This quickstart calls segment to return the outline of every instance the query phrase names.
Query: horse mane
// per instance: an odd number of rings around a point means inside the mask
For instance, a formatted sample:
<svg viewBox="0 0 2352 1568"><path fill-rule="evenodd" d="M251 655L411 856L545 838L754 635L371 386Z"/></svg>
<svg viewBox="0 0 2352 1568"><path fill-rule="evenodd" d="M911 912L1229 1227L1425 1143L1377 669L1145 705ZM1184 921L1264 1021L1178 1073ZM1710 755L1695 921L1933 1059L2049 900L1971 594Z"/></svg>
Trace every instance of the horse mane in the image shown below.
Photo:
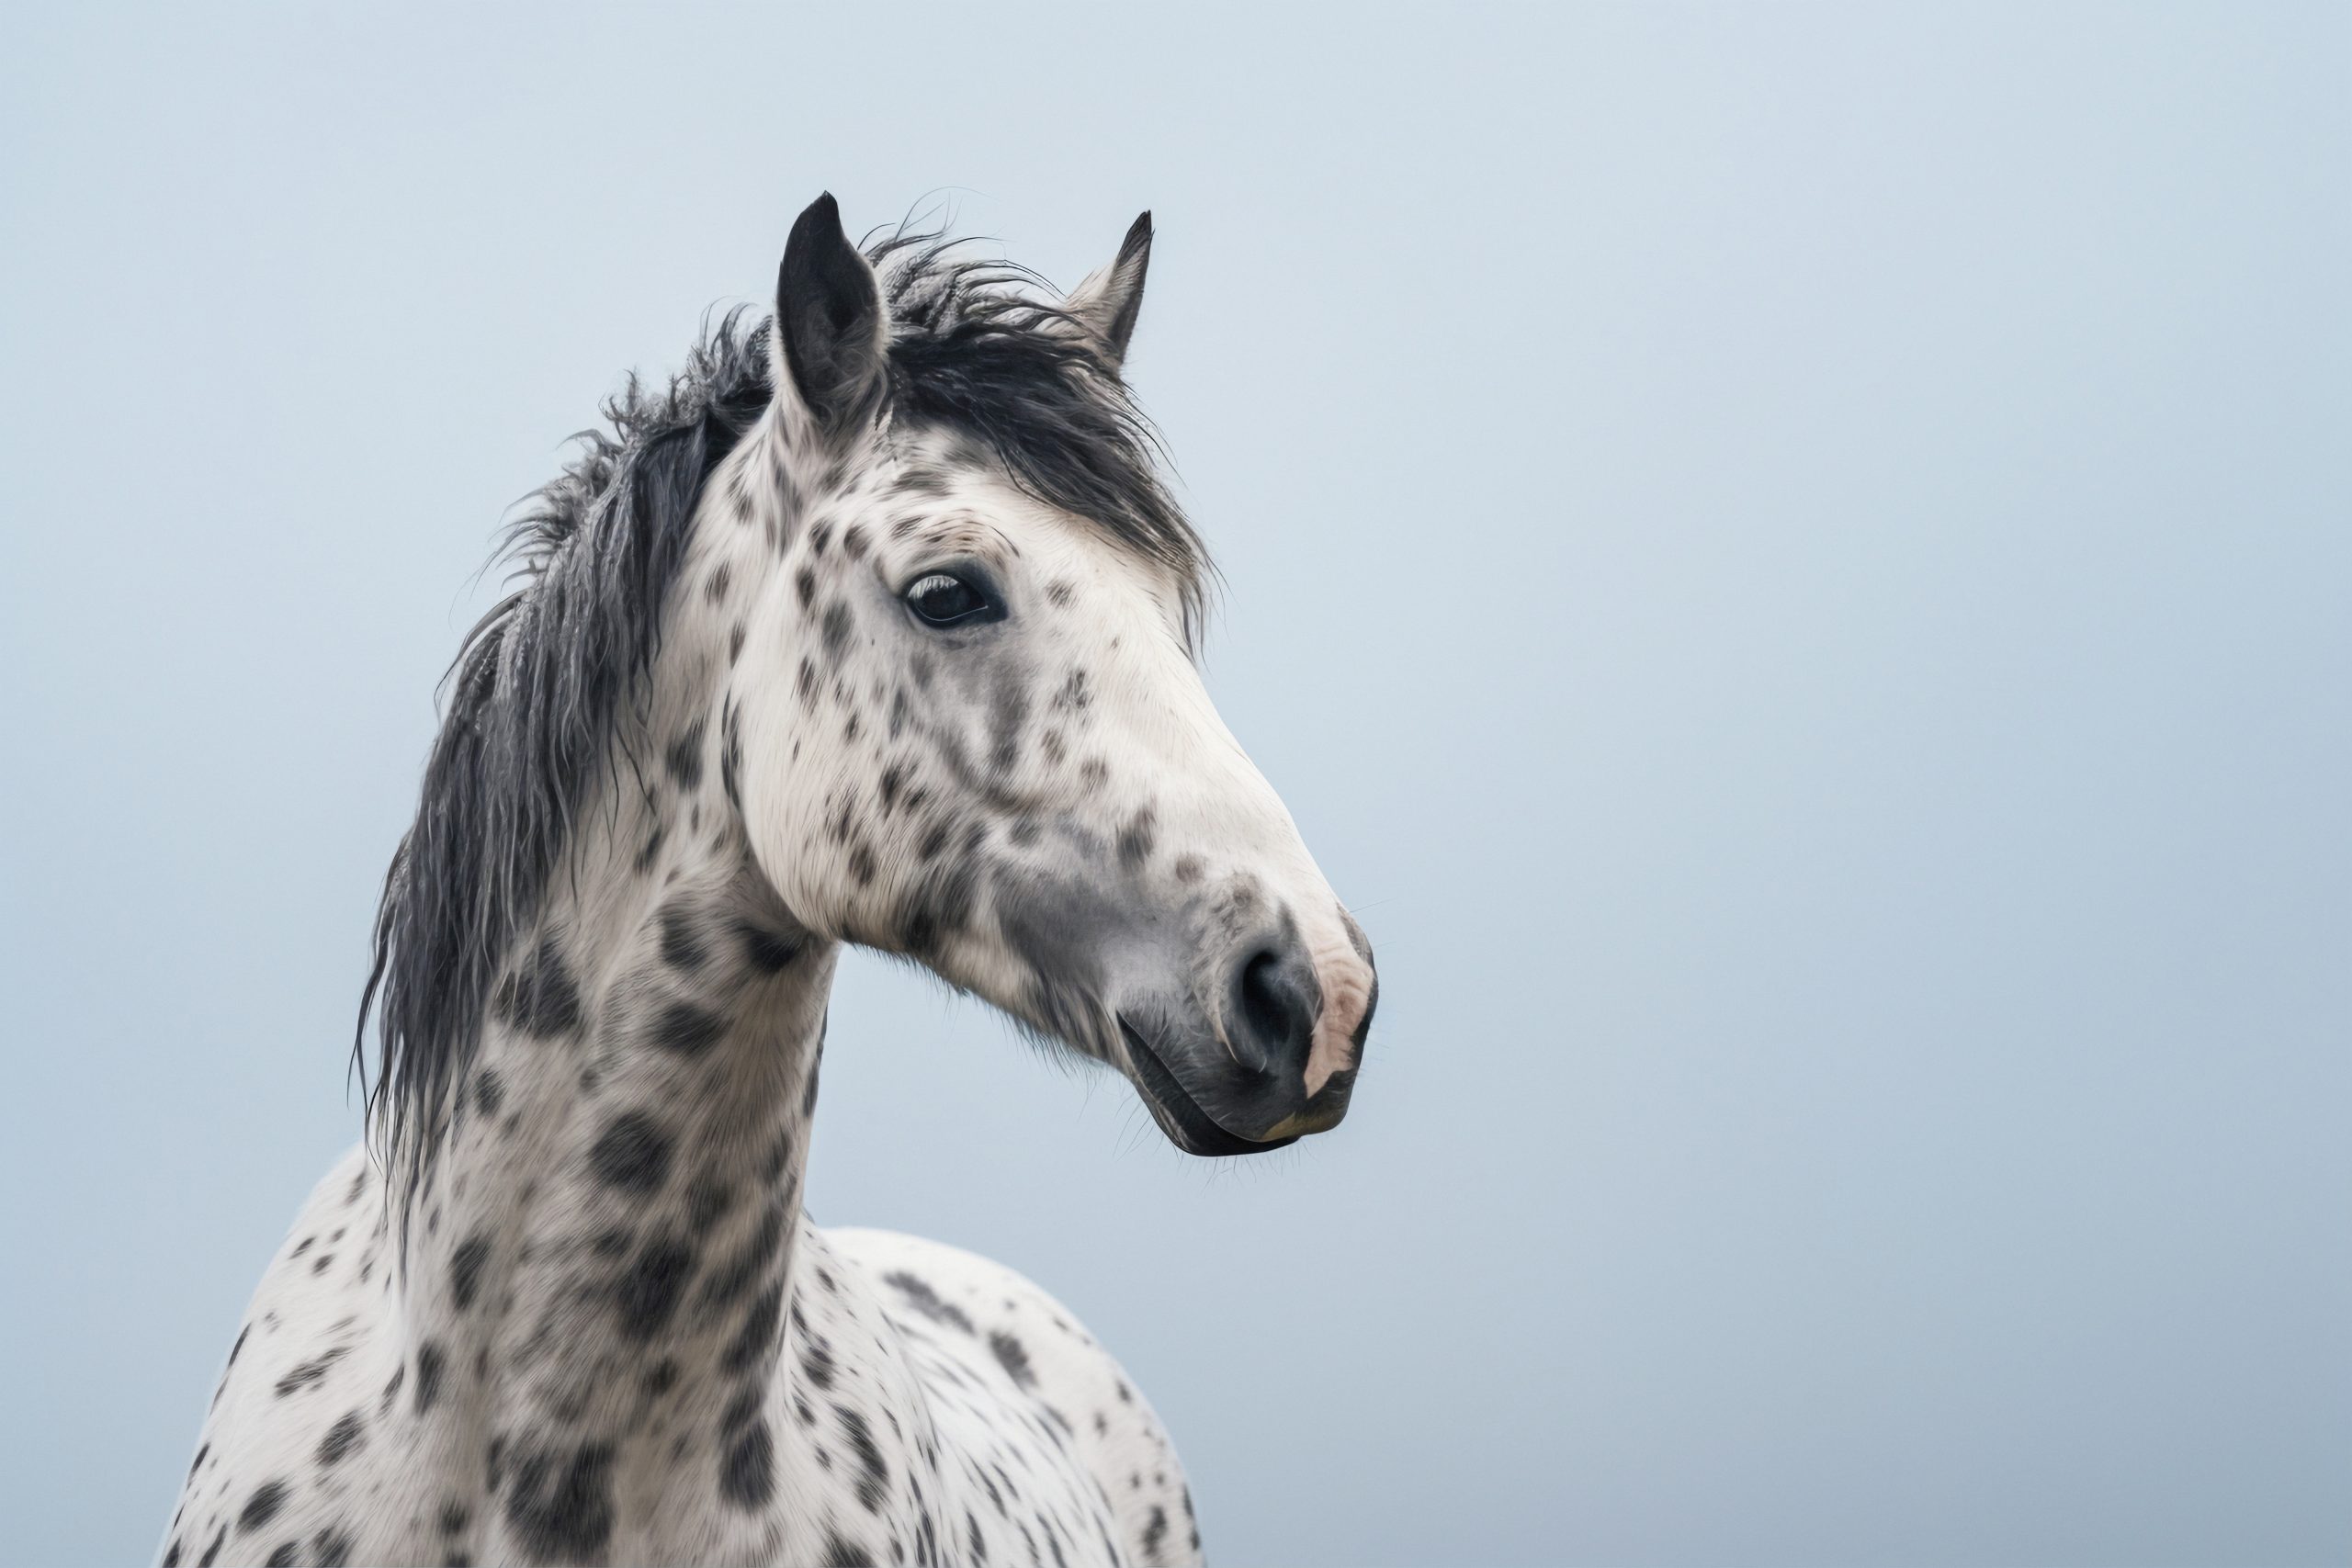
<svg viewBox="0 0 2352 1568"><path fill-rule="evenodd" d="M601 773L614 773L625 705L642 699L662 637L662 615L709 477L761 420L774 396L771 324L739 306L706 327L682 370L657 387L630 375L558 477L526 501L496 555L521 582L469 630L445 680L446 709L424 770L418 809L386 873L352 1054L368 1120L407 1210L447 1129L452 1089L469 1067L502 964L533 921ZM885 389L874 418L954 431L974 441L1033 496L1101 526L1118 542L1168 570L1179 585L1187 643L1196 635L1213 570L1202 544L1160 480L1159 440L1091 334L1032 288L1033 274L964 255L954 241L901 227L866 248L893 315ZM379 1048L371 1078L366 1048L372 1017Z"/></svg>

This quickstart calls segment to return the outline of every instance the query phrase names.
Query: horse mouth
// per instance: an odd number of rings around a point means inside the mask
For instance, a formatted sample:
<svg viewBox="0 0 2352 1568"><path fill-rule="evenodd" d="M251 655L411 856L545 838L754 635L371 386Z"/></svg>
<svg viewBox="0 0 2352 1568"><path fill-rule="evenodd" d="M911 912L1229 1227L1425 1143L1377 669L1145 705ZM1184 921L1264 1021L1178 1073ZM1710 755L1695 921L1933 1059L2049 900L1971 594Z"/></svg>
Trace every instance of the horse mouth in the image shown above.
<svg viewBox="0 0 2352 1568"><path fill-rule="evenodd" d="M1275 1150L1297 1141L1297 1134L1262 1141L1251 1140L1227 1131L1208 1115L1186 1091L1138 1030L1122 1016L1117 1020L1136 1070L1142 1099L1164 1134L1184 1152L1199 1156L1220 1157Z"/></svg>

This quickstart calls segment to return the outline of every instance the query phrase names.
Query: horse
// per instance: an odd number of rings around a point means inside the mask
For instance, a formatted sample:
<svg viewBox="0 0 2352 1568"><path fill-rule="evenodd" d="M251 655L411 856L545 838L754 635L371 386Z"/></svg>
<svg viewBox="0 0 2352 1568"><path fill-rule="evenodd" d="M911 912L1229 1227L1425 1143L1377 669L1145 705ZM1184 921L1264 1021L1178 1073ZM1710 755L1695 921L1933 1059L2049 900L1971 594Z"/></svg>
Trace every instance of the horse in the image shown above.
<svg viewBox="0 0 2352 1568"><path fill-rule="evenodd" d="M716 318L666 385L629 379L560 474L525 506L505 546L520 583L461 643L414 814L384 881L354 1054L368 1134L317 1186L265 1274L229 1354L159 1558L165 1568L253 1562L1163 1564L1201 1561L1193 1498L1165 1429L1109 1352L1038 1286L980 1257L906 1235L815 1227L800 1207L832 976L843 943L906 958L1059 1050L1124 1074L1174 1145L1204 1157L1268 1151L1338 1124L1348 1108L1377 995L1371 948L1204 691L1195 655L1213 567L1166 483L1159 440L1123 379L1154 234L1147 211L1108 264L1070 292L907 224L854 244L825 194L790 229L771 313Z"/></svg>

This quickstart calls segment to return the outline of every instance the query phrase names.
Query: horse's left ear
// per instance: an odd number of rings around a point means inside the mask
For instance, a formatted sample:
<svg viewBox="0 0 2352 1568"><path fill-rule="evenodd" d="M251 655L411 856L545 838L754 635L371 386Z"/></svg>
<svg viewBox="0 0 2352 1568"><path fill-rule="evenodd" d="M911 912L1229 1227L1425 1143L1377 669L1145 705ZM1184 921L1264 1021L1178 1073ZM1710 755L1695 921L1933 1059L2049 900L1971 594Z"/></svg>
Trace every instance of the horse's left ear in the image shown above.
<svg viewBox="0 0 2352 1568"><path fill-rule="evenodd" d="M873 270L843 231L835 197L825 192L800 214L792 230L779 272L775 321L782 367L802 410L820 431L832 432L866 403L884 375L887 326Z"/></svg>
<svg viewBox="0 0 2352 1568"><path fill-rule="evenodd" d="M1129 229L1114 261L1090 276L1074 289L1064 306L1070 315L1093 332L1102 344L1114 367L1123 362L1139 312L1153 237L1151 215L1148 209L1138 216Z"/></svg>

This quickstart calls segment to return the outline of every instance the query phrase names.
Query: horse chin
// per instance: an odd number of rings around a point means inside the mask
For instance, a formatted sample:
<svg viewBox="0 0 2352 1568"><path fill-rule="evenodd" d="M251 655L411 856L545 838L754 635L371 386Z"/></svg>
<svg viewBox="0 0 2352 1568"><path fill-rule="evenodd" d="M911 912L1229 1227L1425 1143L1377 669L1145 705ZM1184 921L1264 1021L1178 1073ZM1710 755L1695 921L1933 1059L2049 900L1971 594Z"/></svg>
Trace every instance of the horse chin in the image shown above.
<svg viewBox="0 0 2352 1568"><path fill-rule="evenodd" d="M1323 1089L1317 1093L1301 1109L1267 1130L1265 1136L1287 1142L1335 1128L1346 1115L1357 1069L1348 1068L1336 1073Z"/></svg>
<svg viewBox="0 0 2352 1568"><path fill-rule="evenodd" d="M1306 1128L1261 1140L1243 1137L1222 1127L1186 1092L1170 1069L1139 1032L1121 1016L1118 1022L1134 1066L1140 1097L1166 1136L1182 1151L1200 1157L1220 1157L1265 1152L1295 1143Z"/></svg>

